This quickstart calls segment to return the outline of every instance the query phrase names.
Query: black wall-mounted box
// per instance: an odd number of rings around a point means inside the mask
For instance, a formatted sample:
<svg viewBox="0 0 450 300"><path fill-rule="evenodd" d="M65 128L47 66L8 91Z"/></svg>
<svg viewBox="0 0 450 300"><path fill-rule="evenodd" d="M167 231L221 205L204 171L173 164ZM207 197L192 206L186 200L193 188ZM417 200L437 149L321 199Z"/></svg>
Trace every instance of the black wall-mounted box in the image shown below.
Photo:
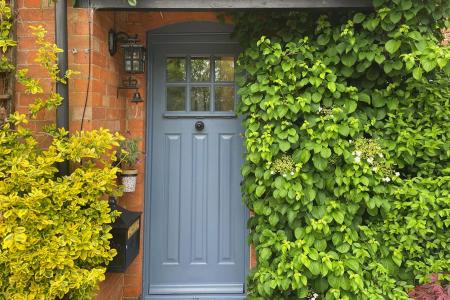
<svg viewBox="0 0 450 300"><path fill-rule="evenodd" d="M112 210L116 210L121 212L121 214L112 225L111 235L112 233L111 247L117 250L117 254L109 264L107 268L107 272L111 272L118 273L125 272L128 267L137 256L139 252L140 236L140 220L141 212L131 212L119 206L117 206L114 198L110 198L110 205Z"/></svg>

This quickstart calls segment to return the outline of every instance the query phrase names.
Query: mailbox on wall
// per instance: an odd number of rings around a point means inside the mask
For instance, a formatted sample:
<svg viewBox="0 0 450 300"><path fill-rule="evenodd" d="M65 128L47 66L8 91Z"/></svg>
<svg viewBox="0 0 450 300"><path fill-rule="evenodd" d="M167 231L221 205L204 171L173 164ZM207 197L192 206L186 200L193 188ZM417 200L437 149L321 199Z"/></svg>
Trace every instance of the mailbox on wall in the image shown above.
<svg viewBox="0 0 450 300"><path fill-rule="evenodd" d="M121 214L112 225L111 235L112 233L111 247L117 250L117 254L109 264L107 268L107 272L125 272L128 267L137 256L139 252L140 236L140 220L141 212L131 212L117 205L115 197L110 197L109 201L111 209L121 212Z"/></svg>

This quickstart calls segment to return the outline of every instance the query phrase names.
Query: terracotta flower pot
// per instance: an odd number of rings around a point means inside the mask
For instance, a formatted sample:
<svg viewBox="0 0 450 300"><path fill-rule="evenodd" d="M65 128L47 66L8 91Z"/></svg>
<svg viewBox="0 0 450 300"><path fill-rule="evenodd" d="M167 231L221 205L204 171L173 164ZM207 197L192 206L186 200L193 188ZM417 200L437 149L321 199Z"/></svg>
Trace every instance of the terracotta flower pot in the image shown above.
<svg viewBox="0 0 450 300"><path fill-rule="evenodd" d="M132 170L122 170L121 176L122 184L124 187L124 192L134 192L136 188L136 182L138 171L134 169Z"/></svg>

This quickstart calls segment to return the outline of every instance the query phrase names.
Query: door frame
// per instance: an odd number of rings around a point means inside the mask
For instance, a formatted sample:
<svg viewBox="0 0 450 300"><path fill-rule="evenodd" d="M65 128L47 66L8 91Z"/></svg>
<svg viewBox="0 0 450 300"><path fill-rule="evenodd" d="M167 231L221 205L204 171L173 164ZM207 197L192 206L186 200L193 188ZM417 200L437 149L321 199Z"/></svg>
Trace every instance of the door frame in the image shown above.
<svg viewBox="0 0 450 300"><path fill-rule="evenodd" d="M146 36L147 40L147 66L146 77L145 132L145 149L146 153L145 166L144 191L144 214L143 241L142 254L143 258L142 275L142 299L155 299L150 297L149 291L150 275L150 255L145 255L145 249L150 249L150 229L150 221L152 178L152 155L151 151L152 147L154 131L153 108L154 110L153 87L153 68L154 62L153 49L156 45L165 44L207 43L218 44L234 44L240 49L239 43L231 38L231 34L234 28L234 25L216 22L200 21L193 21L191 22L183 22L161 27L147 32ZM232 294L225 296L229 299L244 299L247 291L246 277L249 273L250 249L248 242L245 240L245 252L244 261L245 265L244 294L240 295L234 295ZM158 299L185 299L186 295L158 295ZM200 296L195 295L195 299L210 299L215 296L222 298L224 295L205 294ZM247 219L249 218L249 211L245 207ZM248 237L248 229L244 228L246 237Z"/></svg>

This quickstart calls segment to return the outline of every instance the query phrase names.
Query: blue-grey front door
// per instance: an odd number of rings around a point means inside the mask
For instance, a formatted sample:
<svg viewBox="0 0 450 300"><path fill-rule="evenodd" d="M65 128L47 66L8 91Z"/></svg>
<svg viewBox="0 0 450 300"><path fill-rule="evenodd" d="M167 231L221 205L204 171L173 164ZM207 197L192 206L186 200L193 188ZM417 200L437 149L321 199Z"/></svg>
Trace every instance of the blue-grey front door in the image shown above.
<svg viewBox="0 0 450 300"><path fill-rule="evenodd" d="M217 32L201 24L190 24L182 28L178 25L168 29L168 33L153 33L149 34L151 67L150 75L151 107L151 118L150 129L152 133L150 146L151 180L149 197L150 217L147 230L149 242L145 252L148 273L146 286L149 299L235 299L244 294L246 263L246 210L241 200L240 187L240 167L242 160L242 144L240 120L235 114L236 96L234 71L236 55L239 49L237 44L229 40L229 33ZM191 31L187 35L174 30ZM193 32L196 27L200 32Z"/></svg>

